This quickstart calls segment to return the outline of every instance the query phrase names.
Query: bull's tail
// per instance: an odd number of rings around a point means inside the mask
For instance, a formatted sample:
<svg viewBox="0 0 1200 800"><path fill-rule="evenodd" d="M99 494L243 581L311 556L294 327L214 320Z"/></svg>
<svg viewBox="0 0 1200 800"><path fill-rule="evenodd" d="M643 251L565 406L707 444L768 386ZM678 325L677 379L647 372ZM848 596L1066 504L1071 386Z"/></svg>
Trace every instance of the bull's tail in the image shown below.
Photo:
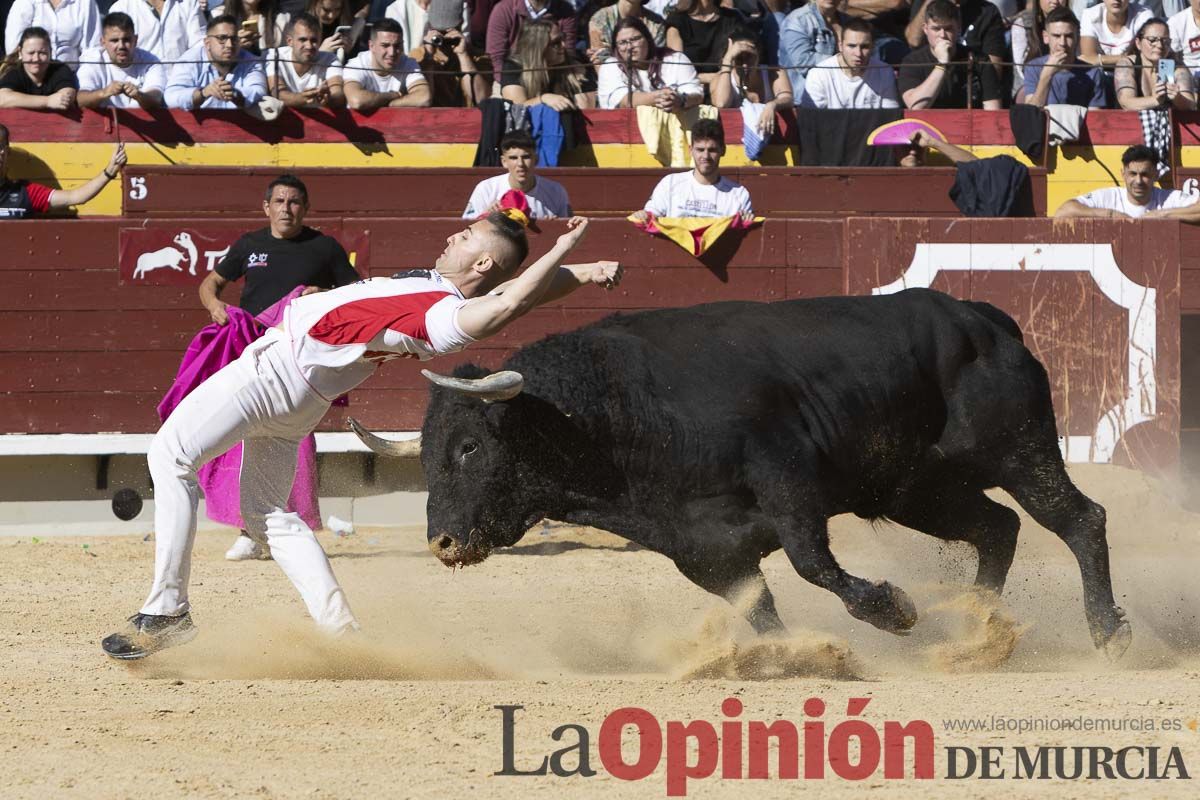
<svg viewBox="0 0 1200 800"><path fill-rule="evenodd" d="M989 303L977 301L962 301L970 308L999 327L1014 338L1023 343L1023 335L1019 326L1008 314Z"/></svg>

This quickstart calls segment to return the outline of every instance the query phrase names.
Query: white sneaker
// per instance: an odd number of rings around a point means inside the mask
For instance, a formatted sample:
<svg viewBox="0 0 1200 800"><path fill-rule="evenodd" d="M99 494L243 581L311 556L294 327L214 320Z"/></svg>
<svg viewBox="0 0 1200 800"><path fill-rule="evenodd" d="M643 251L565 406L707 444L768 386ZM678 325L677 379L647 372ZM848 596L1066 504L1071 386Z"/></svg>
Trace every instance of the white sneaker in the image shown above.
<svg viewBox="0 0 1200 800"><path fill-rule="evenodd" d="M226 560L234 561L251 560L262 560L271 558L269 547L264 546L242 533L225 555Z"/></svg>

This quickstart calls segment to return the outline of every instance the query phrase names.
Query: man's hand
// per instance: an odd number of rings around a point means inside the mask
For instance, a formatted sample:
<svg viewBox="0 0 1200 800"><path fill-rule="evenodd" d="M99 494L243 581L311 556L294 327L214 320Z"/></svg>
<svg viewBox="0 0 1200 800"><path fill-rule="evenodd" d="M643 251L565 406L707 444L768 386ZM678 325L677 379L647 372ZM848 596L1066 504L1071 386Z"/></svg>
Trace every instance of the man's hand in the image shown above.
<svg viewBox="0 0 1200 800"><path fill-rule="evenodd" d="M349 44L345 36L340 33L337 33L325 39L319 47L319 51L324 52L336 53L338 49L347 49Z"/></svg>
<svg viewBox="0 0 1200 800"><path fill-rule="evenodd" d="M637 223L642 224L646 223L650 218L650 214L645 210L639 210L630 215L631 220Z"/></svg>
<svg viewBox="0 0 1200 800"><path fill-rule="evenodd" d="M120 81L114 80L102 90L102 96L107 99L123 93L128 94L126 86L130 85Z"/></svg>
<svg viewBox="0 0 1200 800"><path fill-rule="evenodd" d="M756 127L760 135L765 138L773 135L776 127L776 102L773 100L766 103L761 113Z"/></svg>
<svg viewBox="0 0 1200 800"><path fill-rule="evenodd" d="M665 111L669 111L674 110L679 103L679 96L673 88L669 87L665 87L652 93L654 98L653 105Z"/></svg>
<svg viewBox="0 0 1200 800"><path fill-rule="evenodd" d="M1066 67L1071 62L1071 56L1065 52L1051 53L1045 62L1044 69L1053 73Z"/></svg>
<svg viewBox="0 0 1200 800"><path fill-rule="evenodd" d="M579 216L573 216L567 222L569 230L558 238L557 245L563 247L568 251L574 249L583 238L590 222L587 218Z"/></svg>
<svg viewBox="0 0 1200 800"><path fill-rule="evenodd" d="M607 290L611 290L620 284L623 277L623 270L619 263L614 261L601 261L590 265L590 271L585 275L588 282L602 287Z"/></svg>
<svg viewBox="0 0 1200 800"><path fill-rule="evenodd" d="M212 321L219 325L225 325L228 321L228 315L226 311L227 304L218 300L208 307Z"/></svg>
<svg viewBox="0 0 1200 800"><path fill-rule="evenodd" d="M299 296L306 296L317 293L322 292L327 290L322 287L314 286L306 286Z"/></svg>
<svg viewBox="0 0 1200 800"><path fill-rule="evenodd" d="M939 64L945 65L949 63L952 53L952 42L945 40L939 40L932 45L931 50L936 59Z"/></svg>
<svg viewBox="0 0 1200 800"><path fill-rule="evenodd" d="M223 78L218 78L202 89L202 95L216 99L231 102L235 96L235 91L232 85L228 81Z"/></svg>

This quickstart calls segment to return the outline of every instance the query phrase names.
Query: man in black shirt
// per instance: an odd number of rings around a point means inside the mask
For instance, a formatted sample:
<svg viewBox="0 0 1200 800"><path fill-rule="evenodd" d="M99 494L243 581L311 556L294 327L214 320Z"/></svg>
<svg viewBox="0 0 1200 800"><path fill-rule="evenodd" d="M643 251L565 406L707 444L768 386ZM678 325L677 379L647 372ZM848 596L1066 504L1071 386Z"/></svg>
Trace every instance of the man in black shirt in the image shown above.
<svg viewBox="0 0 1200 800"><path fill-rule="evenodd" d="M351 284L360 279L342 246L334 239L302 224L309 207L307 190L302 181L292 175L284 175L270 182L262 205L270 226L241 236L214 271L205 278L199 290L200 300L218 325L228 323L227 304L218 298L222 290L229 282L245 277L245 284L239 306L255 317L300 286L306 287L304 294ZM230 561L266 557L267 551L243 533L225 555Z"/></svg>
<svg viewBox="0 0 1200 800"><path fill-rule="evenodd" d="M925 10L924 32L928 43L905 57L900 68L898 87L906 107L914 109L935 108L964 108L968 107L998 110L1002 108L1000 79L991 61L979 59L970 68L966 63L970 51L960 44L961 23L959 9L951 0L930 0Z"/></svg>
<svg viewBox="0 0 1200 800"><path fill-rule="evenodd" d="M306 186L294 176L284 175L271 182L262 206L270 223L268 227L246 234L237 240L215 270L206 277L199 290L201 302L218 325L226 323L225 303L219 299L220 293L229 282L245 277L246 283L239 306L255 317L299 286L307 286L312 291L347 285L360 279L341 245L332 238L302 224L309 207Z"/></svg>

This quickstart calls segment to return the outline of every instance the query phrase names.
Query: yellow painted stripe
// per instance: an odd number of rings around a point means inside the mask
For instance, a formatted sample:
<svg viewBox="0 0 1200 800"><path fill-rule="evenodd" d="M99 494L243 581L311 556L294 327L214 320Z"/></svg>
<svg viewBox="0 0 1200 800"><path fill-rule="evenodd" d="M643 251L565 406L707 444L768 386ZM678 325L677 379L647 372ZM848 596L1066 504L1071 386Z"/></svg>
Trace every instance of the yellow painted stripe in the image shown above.
<svg viewBox="0 0 1200 800"><path fill-rule="evenodd" d="M270 166L283 169L310 167L400 167L469 166L473 160L476 144L394 144L359 146L348 143L251 143L168 145L133 142L126 144L130 163L144 165ZM31 179L59 188L72 188L95 176L106 165L112 151L111 143L37 143L15 146L10 156L8 173L13 177ZM1120 157L1126 147L1115 145L1088 147L1069 145L1051 151L1047 192L1047 209L1052 213L1066 200L1097 188L1120 185ZM580 148L565 155L563 166L592 165L615 168L659 167L643 145L602 144ZM79 210L88 215L120 215L120 185L114 181L92 201ZM776 166L795 165L798 148L772 145L760 163ZM1028 165L1029 161L1013 146L976 146L972 151L981 158L1006 153ZM740 144L730 147L724 163L730 166L750 165ZM1186 147L1181 156L1184 167L1200 167L1200 147Z"/></svg>

